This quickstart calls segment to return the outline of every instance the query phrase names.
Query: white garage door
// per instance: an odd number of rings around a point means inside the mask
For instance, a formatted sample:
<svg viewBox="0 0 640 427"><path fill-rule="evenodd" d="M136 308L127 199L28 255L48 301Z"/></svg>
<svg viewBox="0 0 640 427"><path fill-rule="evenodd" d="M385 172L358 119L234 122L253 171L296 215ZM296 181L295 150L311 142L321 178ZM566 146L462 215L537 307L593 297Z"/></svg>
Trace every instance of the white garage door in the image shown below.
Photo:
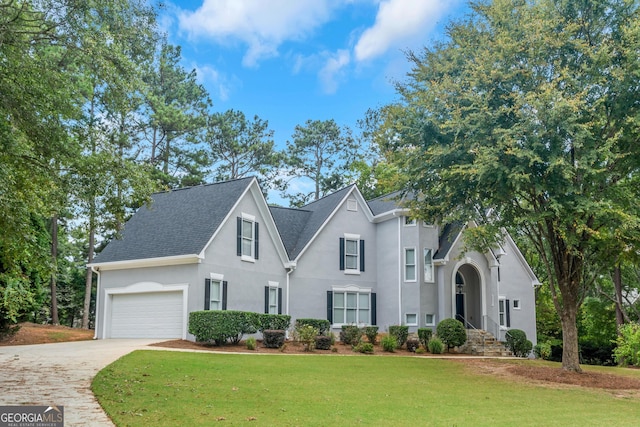
<svg viewBox="0 0 640 427"><path fill-rule="evenodd" d="M111 338L181 338L183 327L183 292L147 292L145 293L123 294L113 294L111 305Z"/></svg>

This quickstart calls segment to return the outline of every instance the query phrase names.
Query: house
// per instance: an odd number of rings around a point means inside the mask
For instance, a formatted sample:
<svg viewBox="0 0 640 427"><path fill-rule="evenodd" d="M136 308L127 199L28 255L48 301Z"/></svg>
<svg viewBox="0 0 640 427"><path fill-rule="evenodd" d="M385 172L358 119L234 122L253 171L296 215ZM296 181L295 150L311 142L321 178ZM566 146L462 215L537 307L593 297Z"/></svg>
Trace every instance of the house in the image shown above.
<svg viewBox="0 0 640 427"><path fill-rule="evenodd" d="M532 342L536 338L534 288L539 282L509 235L501 246L483 253L473 251L463 253L462 230L474 223L441 226L414 220L393 195L366 201L356 186L351 185L299 209L268 206L256 178L245 178L154 194L150 205L141 207L126 224L122 238L111 241L90 266L98 277L96 324L96 338L195 338L187 332L188 313L199 310L237 310L289 314L293 318L322 318L330 320L335 332L344 324L378 325L383 332L390 325L407 325L413 333L420 327L434 327L444 318L457 317L470 328L485 329L502 340L509 328L523 329Z"/></svg>

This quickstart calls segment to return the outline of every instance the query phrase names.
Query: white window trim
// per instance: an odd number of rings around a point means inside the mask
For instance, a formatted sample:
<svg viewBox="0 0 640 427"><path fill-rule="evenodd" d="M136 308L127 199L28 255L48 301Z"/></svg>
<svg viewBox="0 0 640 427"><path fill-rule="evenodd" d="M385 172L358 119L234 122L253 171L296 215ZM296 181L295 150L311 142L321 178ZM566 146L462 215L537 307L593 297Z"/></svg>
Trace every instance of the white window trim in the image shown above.
<svg viewBox="0 0 640 427"><path fill-rule="evenodd" d="M223 288L224 274L210 273L210 278L211 280L209 286L210 286L209 293L209 304L210 310L215 310L217 311L222 310ZM219 282L219 290L217 304L218 302L221 308L215 309L211 309L212 296L211 289L213 282Z"/></svg>
<svg viewBox="0 0 640 427"><path fill-rule="evenodd" d="M255 232L256 216L242 212L241 214L241 218L243 222L243 231L244 229L244 221L252 222L252 231L251 246L250 244L251 250L251 254L249 255L243 253L241 256L241 261L256 263L255 254ZM244 244L244 235L242 235L242 240Z"/></svg>
<svg viewBox="0 0 640 427"><path fill-rule="evenodd" d="M511 300L511 308L515 310L520 310L521 308L521 300L519 299L515 299Z"/></svg>
<svg viewBox="0 0 640 427"><path fill-rule="evenodd" d="M344 325L349 325L353 323L339 323L335 322L334 310L335 304L335 293L345 293L345 304L346 302L346 293L355 293L359 295L362 294L369 294L369 309L368 307L369 317L368 322L358 322L357 325L362 326L369 326L371 321L371 316L373 308L371 306L371 294L373 293L371 288L362 288L355 286L349 286L345 287L333 287L332 290L333 295L332 308L332 314L334 317L332 327L340 327ZM358 316L360 311L359 306L359 299L357 296L356 301L357 301L356 314ZM346 306L345 309L345 321L346 319Z"/></svg>
<svg viewBox="0 0 640 427"><path fill-rule="evenodd" d="M416 252L417 252L415 247L405 247L403 256L404 260L404 281L414 283L412 282L417 282L418 274L418 265L417 261ZM414 278L412 279L408 279L407 276L407 251L409 250L413 250L414 254L414 265L413 263L414 271Z"/></svg>
<svg viewBox="0 0 640 427"><path fill-rule="evenodd" d="M423 270L424 282L427 283L434 283L435 281L435 268L433 260L434 250L431 248L424 247L426 248L423 248ZM425 252L427 250L431 251L431 263L430 261L431 269L431 277L427 277L426 272L426 268L427 264L424 262L424 258Z"/></svg>
<svg viewBox="0 0 640 427"><path fill-rule="evenodd" d="M408 326L418 326L418 317L417 313L405 313L405 325ZM415 318L415 322L411 322L410 324L408 317L410 316L414 316Z"/></svg>
<svg viewBox="0 0 640 427"><path fill-rule="evenodd" d="M435 326L435 315L431 313L426 313L425 316L425 326ZM431 316L431 322L430 322L427 320L428 316Z"/></svg>
<svg viewBox="0 0 640 427"><path fill-rule="evenodd" d="M279 282L269 281L268 280L269 293L269 297L270 299L272 289L273 290L275 290L275 306L274 304L275 309L275 313L270 313L273 314L278 314L279 309L278 302L278 296ZM269 304L269 312L271 311L270 308L272 307L269 300L268 306Z"/></svg>
<svg viewBox="0 0 640 427"><path fill-rule="evenodd" d="M507 330L506 321L506 302L507 298L504 296L499 296L498 299L498 324L500 329L503 330ZM500 319L500 313L501 315L500 308L500 302L503 301L503 306L504 310L503 314L504 318L504 324L501 324Z"/></svg>
<svg viewBox="0 0 640 427"><path fill-rule="evenodd" d="M357 200L353 199L348 199L347 202L347 209L348 211L357 212L358 208L358 205Z"/></svg>
<svg viewBox="0 0 640 427"><path fill-rule="evenodd" d="M361 275L360 268L360 256L361 258L360 249L360 235L356 234L344 233L345 244L344 251L344 265L345 267L344 274L351 275ZM347 241L356 241L356 249L357 253L356 262L356 269L351 269L347 267Z"/></svg>
<svg viewBox="0 0 640 427"><path fill-rule="evenodd" d="M417 224L417 220L416 218L412 218L409 216L404 216L404 220L403 223L405 227L415 227ZM407 222L408 221L410 222Z"/></svg>

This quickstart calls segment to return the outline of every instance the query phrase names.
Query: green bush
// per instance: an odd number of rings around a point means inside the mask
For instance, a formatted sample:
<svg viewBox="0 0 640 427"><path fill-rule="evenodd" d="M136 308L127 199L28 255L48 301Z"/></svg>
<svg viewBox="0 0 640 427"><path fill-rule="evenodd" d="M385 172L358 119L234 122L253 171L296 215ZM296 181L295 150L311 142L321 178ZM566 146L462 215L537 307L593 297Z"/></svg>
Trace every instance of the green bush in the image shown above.
<svg viewBox="0 0 640 427"><path fill-rule="evenodd" d="M296 330L299 341L304 344L304 351L313 351L315 348L315 339L318 335L318 329L308 324L297 324Z"/></svg>
<svg viewBox="0 0 640 427"><path fill-rule="evenodd" d="M432 335L433 332L431 328L418 328L418 332L417 330L419 340L423 347L426 349L428 345L429 340L431 339Z"/></svg>
<svg viewBox="0 0 640 427"><path fill-rule="evenodd" d="M366 354L373 354L374 352L374 346L372 343L368 342L361 342L352 348L356 352L358 352Z"/></svg>
<svg viewBox="0 0 640 427"><path fill-rule="evenodd" d="M307 325L311 326L319 331L318 335L327 335L330 330L331 325L329 321L325 319L301 318L296 320L295 324L295 328L297 329L302 326Z"/></svg>
<svg viewBox="0 0 640 427"><path fill-rule="evenodd" d="M436 336L437 337L432 337L428 343L428 347L429 351L433 354L439 354L443 353L444 349L444 343Z"/></svg>
<svg viewBox="0 0 640 427"><path fill-rule="evenodd" d="M397 342L396 338L390 335L385 335L381 340L381 345L384 351L389 352L394 352L397 347Z"/></svg>
<svg viewBox="0 0 640 427"><path fill-rule="evenodd" d="M282 348L285 342L285 336L286 332L283 330L263 330L263 346L267 348Z"/></svg>
<svg viewBox="0 0 640 427"><path fill-rule="evenodd" d="M354 325L343 325L340 334L340 340L343 344L350 345L356 345L361 341L362 332L358 326Z"/></svg>
<svg viewBox="0 0 640 427"><path fill-rule="evenodd" d="M368 340L371 344L375 345L377 340L378 326L368 326L363 328L364 335L366 336Z"/></svg>
<svg viewBox="0 0 640 427"><path fill-rule="evenodd" d="M519 329L512 329L506 332L506 340L507 348L517 357L527 357L531 351L532 347L532 343L527 338L525 332Z"/></svg>
<svg viewBox="0 0 640 427"><path fill-rule="evenodd" d="M393 325L388 328L389 335L395 338L397 342L397 348L401 348L405 343L408 337L409 330L408 326Z"/></svg>
<svg viewBox="0 0 640 427"><path fill-rule="evenodd" d="M241 340L244 334L255 334L260 326L260 315L252 312L236 311L230 311L206 310L204 311L197 311L189 313L189 333L193 334L198 342L212 343L216 345L223 345L228 342L238 344Z"/></svg>
<svg viewBox="0 0 640 427"><path fill-rule="evenodd" d="M291 316L287 315L275 314L259 314L260 320L259 319L260 324L259 331L262 332L265 330L287 330L290 326Z"/></svg>
<svg viewBox="0 0 640 427"><path fill-rule="evenodd" d="M536 357L537 358L545 360L549 360L551 356L551 347L550 343L544 342L546 343L541 343L536 345L533 350Z"/></svg>
<svg viewBox="0 0 640 427"><path fill-rule="evenodd" d="M330 350L332 345L332 337L330 336L323 335L319 335L315 337L315 348L321 350Z"/></svg>
<svg viewBox="0 0 640 427"><path fill-rule="evenodd" d="M628 323L623 325L619 329L619 335L616 340L617 347L614 351L614 356L617 363L623 365L629 365L640 366L640 324L636 323Z"/></svg>
<svg viewBox="0 0 640 427"><path fill-rule="evenodd" d="M407 350L411 352L415 352L420 346L420 342L418 339L414 338L408 338L406 342L406 346Z"/></svg>
<svg viewBox="0 0 640 427"><path fill-rule="evenodd" d="M466 330L462 322L456 319L448 318L439 322L436 328L437 337L447 346L447 349L454 347L463 345L467 341Z"/></svg>
<svg viewBox="0 0 640 427"><path fill-rule="evenodd" d="M426 353L425 347L418 347L415 351L416 354L422 354Z"/></svg>
<svg viewBox="0 0 640 427"><path fill-rule="evenodd" d="M245 342L245 344L248 350L255 350L257 346L257 343L255 337L249 337Z"/></svg>

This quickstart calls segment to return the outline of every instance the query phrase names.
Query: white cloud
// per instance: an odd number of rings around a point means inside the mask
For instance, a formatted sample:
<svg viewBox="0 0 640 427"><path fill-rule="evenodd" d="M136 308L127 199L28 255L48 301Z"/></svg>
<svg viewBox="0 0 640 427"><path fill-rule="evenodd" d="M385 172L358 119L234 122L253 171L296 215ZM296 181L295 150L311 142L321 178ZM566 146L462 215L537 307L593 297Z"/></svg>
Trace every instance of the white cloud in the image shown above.
<svg viewBox="0 0 640 427"><path fill-rule="evenodd" d="M209 65L198 65L194 64L193 67L196 71L198 81L208 89L211 95L222 101L227 101L232 91L238 84L237 79L229 78L215 68Z"/></svg>
<svg viewBox="0 0 640 427"><path fill-rule="evenodd" d="M182 11L178 16L180 28L192 37L208 37L220 42L241 41L248 46L242 63L246 66L255 66L260 60L278 55L278 48L284 41L303 39L330 19L335 0L316 0L310 1L288 0L204 0L203 5L195 11Z"/></svg>
<svg viewBox="0 0 640 427"><path fill-rule="evenodd" d="M342 74L344 74L344 69L350 62L350 53L346 50L338 50L335 54L331 54L324 65L319 72L318 75L323 87L324 92L330 94L335 93L338 87L338 81Z"/></svg>
<svg viewBox="0 0 640 427"><path fill-rule="evenodd" d="M354 49L355 58L359 61L365 61L379 56L394 48L408 48L407 44L420 40L432 31L442 17L452 6L451 2L440 0L382 0L380 4L374 25L363 32Z"/></svg>

